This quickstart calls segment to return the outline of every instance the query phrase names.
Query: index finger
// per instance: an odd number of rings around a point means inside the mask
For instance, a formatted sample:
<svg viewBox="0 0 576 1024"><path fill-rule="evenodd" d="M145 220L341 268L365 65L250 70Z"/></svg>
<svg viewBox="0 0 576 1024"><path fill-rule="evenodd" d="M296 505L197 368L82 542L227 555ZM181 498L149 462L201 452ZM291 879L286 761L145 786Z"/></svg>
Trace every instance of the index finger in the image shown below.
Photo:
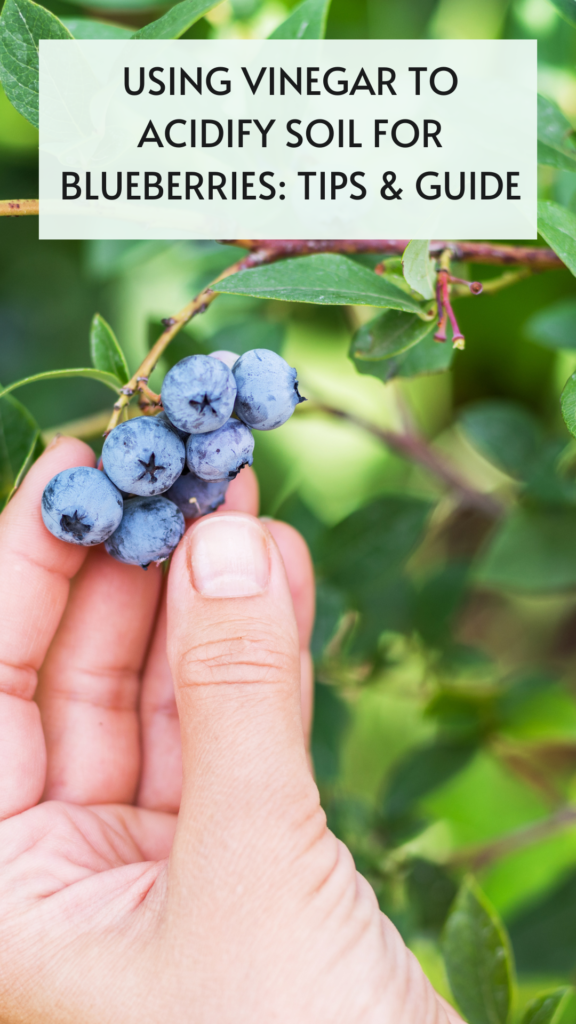
<svg viewBox="0 0 576 1024"><path fill-rule="evenodd" d="M95 461L93 451L85 443L69 438L58 438L32 467L20 488L0 517L0 705L0 819L19 813L38 802L44 788L46 753L38 707L33 701L39 669L59 623L67 601L70 581L82 565L88 549L63 542L52 536L43 524L40 511L42 492L49 480L62 470L80 465L93 466Z"/></svg>

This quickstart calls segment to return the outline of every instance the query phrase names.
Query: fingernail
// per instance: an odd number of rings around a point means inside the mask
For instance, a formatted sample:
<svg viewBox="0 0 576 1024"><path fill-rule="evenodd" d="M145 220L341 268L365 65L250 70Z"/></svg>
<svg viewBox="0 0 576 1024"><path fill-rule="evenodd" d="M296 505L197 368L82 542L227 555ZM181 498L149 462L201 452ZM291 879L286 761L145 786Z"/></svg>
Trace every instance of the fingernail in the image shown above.
<svg viewBox="0 0 576 1024"><path fill-rule="evenodd" d="M190 548L190 571L192 582L196 590L205 597L216 598L231 598L255 596L262 593L267 586L269 575L269 558L266 534L257 520L242 516L205 518L192 532Z"/></svg>
<svg viewBox="0 0 576 1024"><path fill-rule="evenodd" d="M61 439L63 435L60 433L56 433L50 443L46 446L45 451L48 451L57 446Z"/></svg>

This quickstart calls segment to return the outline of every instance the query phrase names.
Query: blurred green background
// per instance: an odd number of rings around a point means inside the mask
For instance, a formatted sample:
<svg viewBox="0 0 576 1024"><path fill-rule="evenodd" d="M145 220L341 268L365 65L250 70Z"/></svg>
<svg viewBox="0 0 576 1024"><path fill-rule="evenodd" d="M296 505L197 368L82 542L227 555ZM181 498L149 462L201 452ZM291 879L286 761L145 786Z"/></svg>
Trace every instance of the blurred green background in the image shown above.
<svg viewBox="0 0 576 1024"><path fill-rule="evenodd" d="M495 294L457 300L456 311L467 342L446 373L383 381L357 372L347 353L353 331L375 311L296 305L223 295L179 336L151 383L157 386L168 364L193 351L274 347L298 370L303 393L393 431L418 430L479 493L493 495L507 511L503 528L481 507L461 507L437 478L395 454L360 426L305 410L277 432L257 435L255 463L262 494L262 513L286 518L303 530L317 565L319 597L314 649L317 673L314 755L318 780L331 826L351 847L358 865L440 991L450 997L438 945L440 932L461 876L472 869L510 931L520 984L519 1009L536 990L576 980L576 506L573 444L560 416L559 394L576 365L576 288L568 270L534 276ZM97 311L113 326L133 371L161 330L160 324L238 256L236 250L215 243L39 242L36 218L0 220L0 380L4 383L47 369L88 364L89 321ZM540 90L576 120L576 31L547 0L332 0L328 38L538 38ZM37 196L37 132L10 106L0 90L0 198ZM34 384L18 394L45 430L107 408L110 393L93 381ZM285 18L292 4L278 0L226 0L188 33L199 38L264 38ZM576 173L542 167L541 194L576 211ZM98 15L98 8L50 0L45 4L62 18ZM106 18L137 27L162 11L140 14L106 11ZM498 268L459 266L459 275L488 281Z"/></svg>

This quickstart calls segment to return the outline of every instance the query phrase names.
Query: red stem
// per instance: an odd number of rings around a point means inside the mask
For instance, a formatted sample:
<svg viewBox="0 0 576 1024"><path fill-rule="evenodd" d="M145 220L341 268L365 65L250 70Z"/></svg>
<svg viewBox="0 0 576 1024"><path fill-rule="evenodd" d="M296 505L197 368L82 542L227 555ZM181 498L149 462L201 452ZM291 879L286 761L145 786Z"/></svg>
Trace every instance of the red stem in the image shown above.
<svg viewBox="0 0 576 1024"><path fill-rule="evenodd" d="M502 245L484 242L437 241L430 242L430 255L439 255L448 249L453 260L500 265L526 265L540 269L559 269L565 266L552 249L524 246ZM268 254L267 262L288 257L326 252L347 254L360 253L374 253L384 255L402 255L409 240L380 240L221 240L226 244L242 247L252 251L266 250Z"/></svg>

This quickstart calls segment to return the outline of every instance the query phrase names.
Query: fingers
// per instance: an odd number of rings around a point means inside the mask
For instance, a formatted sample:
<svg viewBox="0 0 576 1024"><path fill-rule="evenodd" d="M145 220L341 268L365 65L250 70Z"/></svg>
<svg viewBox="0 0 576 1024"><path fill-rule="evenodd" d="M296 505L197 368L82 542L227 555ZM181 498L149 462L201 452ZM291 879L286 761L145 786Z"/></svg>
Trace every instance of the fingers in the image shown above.
<svg viewBox="0 0 576 1024"><path fill-rule="evenodd" d="M145 572L138 566L128 566L114 560L100 547L91 552L72 586L69 602L41 673L38 697L48 752L45 797L81 804L128 803L134 801L140 772L140 748L139 703L140 675L150 642L162 581L162 571L152 566Z"/></svg>
<svg viewBox="0 0 576 1024"><path fill-rule="evenodd" d="M435 993L438 1002L445 1013L449 1024L465 1024L459 1013L441 996L437 993Z"/></svg>
<svg viewBox="0 0 576 1024"><path fill-rule="evenodd" d="M242 514L221 514L204 519L191 529L175 555L168 584L168 653L174 679L181 725L183 752L183 798L173 856L174 869L185 873L208 850L221 847L224 821L227 856L241 849L259 858L264 834L276 844L300 821L310 821L318 807L318 796L308 770L302 726L300 691L300 647L293 605L281 555L264 523Z"/></svg>
<svg viewBox="0 0 576 1024"><path fill-rule="evenodd" d="M43 489L52 477L62 470L79 465L94 466L94 456L88 445L73 439L61 438L47 450L31 469L20 488L0 517L0 699L0 819L20 812L38 802L44 786L45 772L45 747L38 708L32 701L36 686L37 673L62 616L68 596L70 579L79 571L88 549L59 541L50 534L42 522L40 508Z"/></svg>
<svg viewBox="0 0 576 1024"><path fill-rule="evenodd" d="M166 608L163 602L149 653L143 680L140 711L141 717L142 764L138 801L139 806L161 811L176 812L180 805L182 786L182 767L180 727L176 705L172 676L168 663L166 647ZM230 483L223 509L257 515L259 498L257 478L251 467L247 467Z"/></svg>
<svg viewBox="0 0 576 1024"><path fill-rule="evenodd" d="M224 503L218 511L232 511L245 512L251 515L257 515L259 507L259 490L257 478L252 468L247 465L229 485Z"/></svg>
<svg viewBox="0 0 576 1024"><path fill-rule="evenodd" d="M314 570L307 544L299 533L288 524L280 521L266 520L267 527L277 544L282 556L292 597L297 625L300 645L302 719L307 745L309 741L312 721L314 673L309 647L314 622L315 606L315 589Z"/></svg>
<svg viewBox="0 0 576 1024"><path fill-rule="evenodd" d="M142 690L141 702L142 767L137 802L139 806L155 810L176 813L179 809L182 790L182 762L180 728L172 676L167 657L167 628L166 603L163 599L145 671Z"/></svg>
<svg viewBox="0 0 576 1024"><path fill-rule="evenodd" d="M169 855L173 841L176 827L176 819L174 815L164 814L133 807L123 804L92 806L91 810L102 820L121 833L126 833L144 861L156 861L166 859Z"/></svg>
<svg viewBox="0 0 576 1024"><path fill-rule="evenodd" d="M166 616L163 608L159 616L145 671L141 704L142 740L142 772L137 803L142 807L176 813L180 805L182 789L182 764L179 722L172 677L166 655ZM307 546L300 534L287 524L266 519L266 526L274 537L282 555L295 610L300 642L301 688L302 715L305 737L308 742L311 727L313 698L313 666L308 648L314 617L314 576L312 563ZM247 482L243 491L237 486L231 497L243 512L250 501L255 513L254 500L257 494L252 484L253 474L244 471L234 483Z"/></svg>

